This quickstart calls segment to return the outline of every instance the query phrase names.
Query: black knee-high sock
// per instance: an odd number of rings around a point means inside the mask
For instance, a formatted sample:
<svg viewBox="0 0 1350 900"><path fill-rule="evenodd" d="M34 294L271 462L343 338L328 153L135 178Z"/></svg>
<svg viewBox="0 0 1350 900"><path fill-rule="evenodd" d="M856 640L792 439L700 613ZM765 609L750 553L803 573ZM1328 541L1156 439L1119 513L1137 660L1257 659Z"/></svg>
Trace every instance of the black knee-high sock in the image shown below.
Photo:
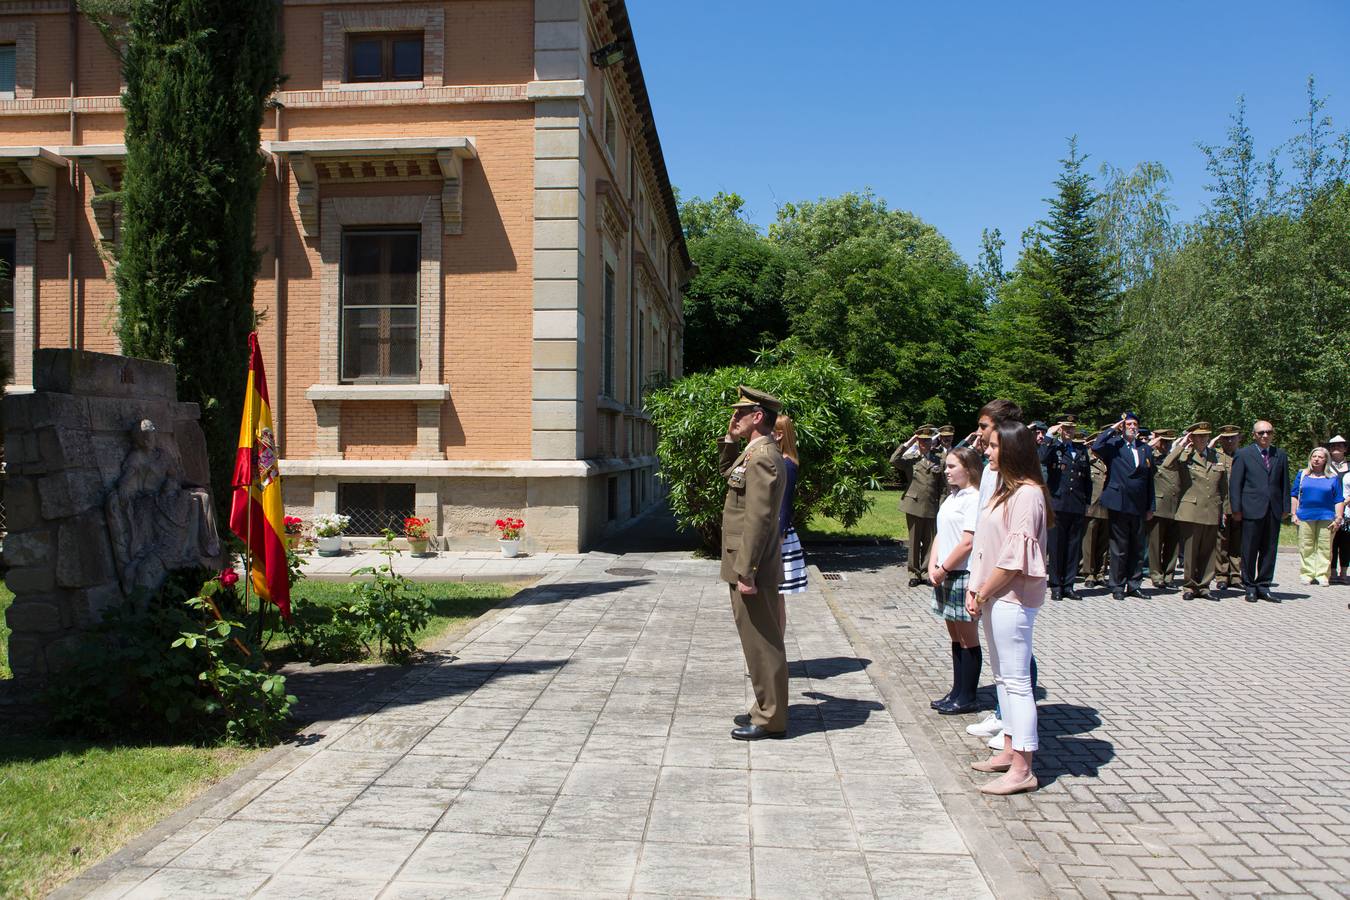
<svg viewBox="0 0 1350 900"><path fill-rule="evenodd" d="M978 645L971 648L962 648L961 680L956 700L959 704L966 705L976 702L977 694L982 665L982 649Z"/></svg>

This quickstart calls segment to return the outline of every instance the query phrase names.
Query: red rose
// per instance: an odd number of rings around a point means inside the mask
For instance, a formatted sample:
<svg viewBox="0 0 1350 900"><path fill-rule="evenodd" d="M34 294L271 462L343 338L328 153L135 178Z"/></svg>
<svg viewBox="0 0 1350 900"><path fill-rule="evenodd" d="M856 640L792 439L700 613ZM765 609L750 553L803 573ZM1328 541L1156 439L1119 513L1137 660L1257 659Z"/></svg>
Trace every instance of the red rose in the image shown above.
<svg viewBox="0 0 1350 900"><path fill-rule="evenodd" d="M239 581L239 576L233 569L227 568L221 572L219 579L224 587L232 587Z"/></svg>

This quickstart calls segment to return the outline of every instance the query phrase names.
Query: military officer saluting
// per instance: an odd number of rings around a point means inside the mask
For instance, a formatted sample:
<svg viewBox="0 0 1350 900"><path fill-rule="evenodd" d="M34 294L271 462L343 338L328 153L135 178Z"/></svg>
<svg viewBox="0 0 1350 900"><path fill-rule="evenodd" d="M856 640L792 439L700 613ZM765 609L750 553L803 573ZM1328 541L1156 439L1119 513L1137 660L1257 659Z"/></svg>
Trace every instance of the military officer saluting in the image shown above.
<svg viewBox="0 0 1350 900"><path fill-rule="evenodd" d="M1241 536L1242 522L1233 519L1229 495L1224 493L1224 515L1220 530L1216 555L1216 588L1235 588L1241 586ZM1241 432L1237 425L1225 425L1220 427L1214 441L1217 445L1216 450L1227 471L1231 471Z"/></svg>
<svg viewBox="0 0 1350 900"><path fill-rule="evenodd" d="M909 586L914 587L926 581L926 563L932 542L936 534L936 516L946 487L943 460L938 449L934 445L940 431L930 424L920 427L910 439L896 449L890 459L904 494L900 502L900 511L905 514L908 532L908 568L910 573Z"/></svg>
<svg viewBox="0 0 1350 900"><path fill-rule="evenodd" d="M1180 543L1180 529L1176 520L1178 489L1176 470L1159 467L1155 473L1155 485L1156 504L1153 517L1147 525L1148 576L1155 589L1171 590L1177 566ZM1162 461L1171 450L1176 434L1172 429L1155 429L1149 442L1156 460Z"/></svg>
<svg viewBox="0 0 1350 900"><path fill-rule="evenodd" d="M787 726L788 702L788 671L783 634L775 607L782 574L780 516L786 484L786 469L772 432L782 403L769 393L742 386L726 434L719 442L719 464L727 485L722 521L721 580L728 582L733 613L756 700L747 714L736 717L732 737L741 741L785 737ZM749 441L743 450L739 449L740 440Z"/></svg>
<svg viewBox="0 0 1350 900"><path fill-rule="evenodd" d="M1104 584L1106 580L1109 540L1108 511L1099 503L1106 482L1108 466L1106 462L1086 447L1088 441L1084 439L1075 443L1082 443L1091 457L1090 466L1092 484L1091 503L1087 508L1083 558L1080 570L1085 586L1094 587ZM1104 429L1092 433L1095 438Z"/></svg>
<svg viewBox="0 0 1350 900"><path fill-rule="evenodd" d="M1209 422L1197 422L1189 427L1165 459L1160 471L1169 470L1176 474L1178 496L1175 517L1181 532L1184 560L1183 599L1209 598L1209 584L1214 576L1219 527L1224 515L1224 502L1228 495L1228 468L1214 447L1215 441L1209 441L1212 431Z"/></svg>
<svg viewBox="0 0 1350 900"><path fill-rule="evenodd" d="M1093 482L1090 457L1086 448L1076 443L1076 416L1067 415L1059 417L1057 424L1047 429L1046 437L1038 449L1042 467L1045 471L1055 522L1048 535L1048 584L1052 600L1080 598L1073 588L1081 560L1086 521L1086 511L1091 502Z"/></svg>

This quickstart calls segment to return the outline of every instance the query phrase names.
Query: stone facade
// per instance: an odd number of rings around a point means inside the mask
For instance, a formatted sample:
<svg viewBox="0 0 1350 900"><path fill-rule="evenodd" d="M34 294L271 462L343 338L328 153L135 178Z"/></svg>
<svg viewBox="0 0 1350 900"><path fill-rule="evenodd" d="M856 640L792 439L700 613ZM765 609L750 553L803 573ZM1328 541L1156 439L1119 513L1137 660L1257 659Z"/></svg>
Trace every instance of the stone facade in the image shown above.
<svg viewBox="0 0 1350 900"><path fill-rule="evenodd" d="M258 203L257 240L263 255L255 301L281 445L288 512L306 517L337 510L364 485L393 485L417 515L431 517L440 547L485 545L494 519L508 513L526 519L526 550L575 551L620 528L658 497L654 433L641 407L644 385L681 374L681 290L690 268L622 0L387 0L281 0L287 82L262 127L268 174ZM117 62L89 22L76 22L78 68L72 73L68 4L35 1L0 4L0 40L11 34L19 46L23 92L0 102L0 230L16 235L16 390L32 385L28 359L37 347L67 347L116 353L115 296L106 250L117 242L117 211L102 196L119 187L124 151ZM416 376L354 383L342 379L344 231L386 227L420 231ZM424 59L421 81L346 83L349 36L385 33L421 33ZM628 59L601 69L591 52L616 40L629 49ZM36 56L31 77L22 74L27 45Z"/></svg>
<svg viewBox="0 0 1350 900"><path fill-rule="evenodd" d="M124 481L125 463L133 449L133 432L144 419L156 423L156 450L183 474L174 480L202 487L207 483L206 450L197 404L177 402L174 367L125 357L66 350L38 350L33 359L34 392L8 395L4 400L7 535L4 542L5 583L16 596L7 613L10 665L17 678L37 678L60 668L77 645L79 632L98 622L105 610L128 599L128 592L119 582L126 542L110 537L109 497ZM162 579L162 571L141 583L152 591ZM151 530L154 523L145 519L137 524ZM219 566L219 557L201 562Z"/></svg>

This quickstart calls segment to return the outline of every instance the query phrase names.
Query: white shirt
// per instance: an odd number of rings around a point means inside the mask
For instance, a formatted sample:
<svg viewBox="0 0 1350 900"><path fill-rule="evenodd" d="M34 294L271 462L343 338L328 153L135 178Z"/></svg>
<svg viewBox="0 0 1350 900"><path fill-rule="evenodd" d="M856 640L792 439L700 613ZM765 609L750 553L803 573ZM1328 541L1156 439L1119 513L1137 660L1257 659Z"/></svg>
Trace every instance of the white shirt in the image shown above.
<svg viewBox="0 0 1350 900"><path fill-rule="evenodd" d="M1000 482L1000 477L998 473L990 468L987 463L982 473L978 494L977 520L989 503Z"/></svg>
<svg viewBox="0 0 1350 900"><path fill-rule="evenodd" d="M974 487L967 487L947 497L940 506L937 517L936 554L935 559L938 565L944 564L952 552L960 542L964 532L974 532L980 506L979 497L980 492ZM959 571L966 567L969 554L952 564L952 569Z"/></svg>

